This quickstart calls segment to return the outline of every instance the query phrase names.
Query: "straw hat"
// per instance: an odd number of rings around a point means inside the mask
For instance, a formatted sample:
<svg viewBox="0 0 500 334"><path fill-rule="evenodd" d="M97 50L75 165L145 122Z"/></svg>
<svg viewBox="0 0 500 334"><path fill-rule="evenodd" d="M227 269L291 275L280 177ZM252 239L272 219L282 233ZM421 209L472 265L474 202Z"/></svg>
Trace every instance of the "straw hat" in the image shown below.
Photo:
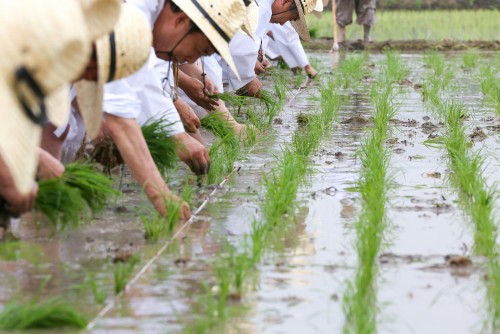
<svg viewBox="0 0 500 334"><path fill-rule="evenodd" d="M327 5L329 0L317 0L316 6L314 8L312 14L313 14L319 19L321 19L323 16L323 10ZM326 5L325 3L326 1Z"/></svg>
<svg viewBox="0 0 500 334"><path fill-rule="evenodd" d="M93 41L105 35L110 33L118 20L120 15L122 0L77 0L80 2L87 24L89 31L90 39Z"/></svg>
<svg viewBox="0 0 500 334"><path fill-rule="evenodd" d="M241 31L246 34L253 39L253 35L257 29L258 25L259 15L259 6L257 2L252 0L243 0L244 3L247 9L247 14L244 21L242 28L241 26Z"/></svg>
<svg viewBox="0 0 500 334"><path fill-rule="evenodd" d="M246 17L246 8L241 0L226 0L222 1L208 0L172 0L196 25L205 35L215 47L220 55L239 79L239 75L231 55L228 44L234 35L242 26Z"/></svg>
<svg viewBox="0 0 500 334"><path fill-rule="evenodd" d="M103 88L105 83L120 79L128 76L139 70L146 62L150 53L152 45L152 33L148 22L142 13L136 8L129 4L122 4L121 15L112 33L96 41L96 47L98 74L97 82L85 80L81 80L75 84L79 109L85 124L89 137L94 138L99 132L101 124L102 114Z"/></svg>
<svg viewBox="0 0 500 334"><path fill-rule="evenodd" d="M17 0L0 2L0 19L2 23L0 27L0 52L2 56L0 60L0 131L0 153L12 175L17 189L22 193L29 193L35 174L41 130L40 124L46 122L49 116L64 116L69 110L52 113L47 111L46 96L58 90L62 86L78 77L88 60L91 48L86 21L79 2L72 0ZM64 96L59 91L58 96Z"/></svg>
<svg viewBox="0 0 500 334"><path fill-rule="evenodd" d="M301 38L306 41L310 40L310 36L305 19L305 15L313 12L314 11L319 12L323 12L323 5L322 0L294 0L299 14L299 19L296 21L291 21L292 26L293 26Z"/></svg>

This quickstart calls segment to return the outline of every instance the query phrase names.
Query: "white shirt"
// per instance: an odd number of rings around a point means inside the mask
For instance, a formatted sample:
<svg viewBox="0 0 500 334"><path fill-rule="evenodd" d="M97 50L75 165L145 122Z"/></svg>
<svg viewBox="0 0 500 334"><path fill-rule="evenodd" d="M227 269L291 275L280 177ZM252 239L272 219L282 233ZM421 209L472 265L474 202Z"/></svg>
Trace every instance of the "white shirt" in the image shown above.
<svg viewBox="0 0 500 334"><path fill-rule="evenodd" d="M262 41L262 47L265 48L267 41L266 35L270 28L270 22L272 14L272 4L274 0L258 0L259 16L259 20L257 28L254 34L254 41L250 37L243 33L237 32L229 44L230 51L238 71L240 75L241 81L232 72L227 65L223 63L222 66L225 76L229 81L230 88L236 90L244 86L255 78L254 68L257 60L258 52Z"/></svg>
<svg viewBox="0 0 500 334"><path fill-rule="evenodd" d="M174 135L185 132L179 115L173 104L169 91L163 89L161 75L155 70L155 66L160 60L156 56L152 48L150 55L146 63L140 70L129 77L106 84L103 105L104 112L120 117L137 119L140 124L150 119L157 119L163 118L170 134ZM152 29L164 5L165 0L128 0L127 2L138 8L146 17Z"/></svg>
<svg viewBox="0 0 500 334"><path fill-rule="evenodd" d="M276 46L278 55L282 56L284 60L290 68L298 67L302 68L309 64L308 58L304 50L298 34L289 21L283 25L275 24L271 24L271 30L273 34L275 46ZM274 54L272 58L277 58Z"/></svg>

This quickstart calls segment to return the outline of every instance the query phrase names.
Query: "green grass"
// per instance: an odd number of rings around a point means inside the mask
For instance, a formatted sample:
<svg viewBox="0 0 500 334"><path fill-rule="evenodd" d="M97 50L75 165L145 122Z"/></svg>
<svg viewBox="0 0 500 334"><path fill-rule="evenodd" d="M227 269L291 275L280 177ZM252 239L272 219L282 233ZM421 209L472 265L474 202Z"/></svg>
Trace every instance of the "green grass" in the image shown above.
<svg viewBox="0 0 500 334"><path fill-rule="evenodd" d="M417 39L432 40L485 40L489 41L498 40L498 33L500 26L498 18L499 12L494 10L463 10L447 11L443 10L427 11L386 11L378 10L377 15L377 23L372 29L372 39L377 40L413 40ZM323 12L323 17L320 21L312 15L306 17L309 29L315 31L316 37L332 37L332 16L331 11ZM353 40L362 39L363 35L362 27L356 24L348 26L346 33L347 40Z"/></svg>
<svg viewBox="0 0 500 334"><path fill-rule="evenodd" d="M58 329L70 329L68 328L84 329L87 324L87 319L66 302L59 299L49 299L42 302L34 301L22 304L17 302L7 303L0 315L0 329L7 330Z"/></svg>
<svg viewBox="0 0 500 334"><path fill-rule="evenodd" d="M63 176L55 179L43 180L39 182L39 189L35 204L35 210L44 213L54 224L61 223L63 226L69 224L77 225L80 222L82 214L95 213L102 211L110 198L119 194L113 187L113 181L102 174L94 170L92 166L88 164L84 164L72 163L65 166L65 172Z"/></svg>

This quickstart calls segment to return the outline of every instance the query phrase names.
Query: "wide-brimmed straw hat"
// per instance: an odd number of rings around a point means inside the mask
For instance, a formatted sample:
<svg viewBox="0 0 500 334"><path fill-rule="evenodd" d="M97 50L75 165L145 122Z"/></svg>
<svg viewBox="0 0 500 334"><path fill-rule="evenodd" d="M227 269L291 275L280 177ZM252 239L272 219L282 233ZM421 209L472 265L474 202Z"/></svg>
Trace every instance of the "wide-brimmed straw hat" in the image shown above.
<svg viewBox="0 0 500 334"><path fill-rule="evenodd" d="M246 8L241 0L226 0L222 1L208 0L172 0L196 25L206 36L217 50L220 55L239 79L239 75L231 55L229 48L229 43L233 36L242 26L246 17Z"/></svg>
<svg viewBox="0 0 500 334"><path fill-rule="evenodd" d="M305 16L310 13L314 11L319 12L323 12L323 5L322 0L294 0L299 14L299 19L295 21L291 21L292 26L293 26L301 38L306 41L310 41L310 35L308 30L306 21Z"/></svg>
<svg viewBox="0 0 500 334"><path fill-rule="evenodd" d="M78 0L82 7L89 31L90 39L94 41L103 36L110 33L120 17L120 11L122 7L122 0Z"/></svg>
<svg viewBox="0 0 500 334"><path fill-rule="evenodd" d="M241 26L241 31L246 34L253 39L253 35L257 29L258 25L259 15L259 10L258 3L253 0L243 0L244 3L247 9L247 13L242 27Z"/></svg>
<svg viewBox="0 0 500 334"><path fill-rule="evenodd" d="M142 13L136 8L129 4L123 3L119 20L111 34L98 39L95 44L96 49L98 78L97 81L80 80L75 85L79 109L87 130L87 133L90 138L94 138L99 132L101 125L102 116L103 88L105 83L120 79L128 76L139 70L146 62L150 53L152 45L152 33L148 22Z"/></svg>
<svg viewBox="0 0 500 334"><path fill-rule="evenodd" d="M0 153L11 173L17 188L21 193L29 193L34 178L41 135L41 124L47 122L50 115L57 119L65 118L68 113L67 107L49 112L46 97L55 92L57 97L69 93L61 90L64 85L77 78L87 63L90 56L91 44L84 14L80 2L73 0L17 0L0 2L0 19L2 23L0 27L0 52L2 56L0 60L0 130Z"/></svg>

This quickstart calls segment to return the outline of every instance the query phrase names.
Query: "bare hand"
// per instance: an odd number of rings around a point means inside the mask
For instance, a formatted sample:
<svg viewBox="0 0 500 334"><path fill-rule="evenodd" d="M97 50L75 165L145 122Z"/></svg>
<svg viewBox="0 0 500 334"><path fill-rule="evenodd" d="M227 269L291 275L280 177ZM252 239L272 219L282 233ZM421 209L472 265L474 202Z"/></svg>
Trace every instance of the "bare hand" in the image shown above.
<svg viewBox="0 0 500 334"><path fill-rule="evenodd" d="M174 103L175 106L178 112L184 126L186 132L193 133L201 126L201 122L190 106L186 102L179 98Z"/></svg>
<svg viewBox="0 0 500 334"><path fill-rule="evenodd" d="M65 169L63 164L52 156L46 151L42 149L39 149L39 158L37 175L39 179L50 179L60 177L64 174Z"/></svg>
<svg viewBox="0 0 500 334"><path fill-rule="evenodd" d="M172 137L178 142L178 154L181 160L186 163L195 174L200 175L207 174L210 166L210 160L207 148L199 142L186 133L181 133Z"/></svg>
<svg viewBox="0 0 500 334"><path fill-rule="evenodd" d="M167 209L166 204L170 201L176 202L173 204L180 204L179 211L179 219L184 221L188 220L191 216L191 211L188 204L175 195L171 194L172 193L166 194L162 194L151 200L155 208L163 217L167 215Z"/></svg>
<svg viewBox="0 0 500 334"><path fill-rule="evenodd" d="M266 68L264 66L262 62L257 61L255 65L254 70L255 74L258 75L266 72Z"/></svg>
<svg viewBox="0 0 500 334"><path fill-rule="evenodd" d="M210 111L214 110L217 105L217 101L207 96L211 94L217 93L215 86L208 78L205 78L205 82L206 88L200 80L192 78L186 81L182 88L186 95L198 105L205 109Z"/></svg>

